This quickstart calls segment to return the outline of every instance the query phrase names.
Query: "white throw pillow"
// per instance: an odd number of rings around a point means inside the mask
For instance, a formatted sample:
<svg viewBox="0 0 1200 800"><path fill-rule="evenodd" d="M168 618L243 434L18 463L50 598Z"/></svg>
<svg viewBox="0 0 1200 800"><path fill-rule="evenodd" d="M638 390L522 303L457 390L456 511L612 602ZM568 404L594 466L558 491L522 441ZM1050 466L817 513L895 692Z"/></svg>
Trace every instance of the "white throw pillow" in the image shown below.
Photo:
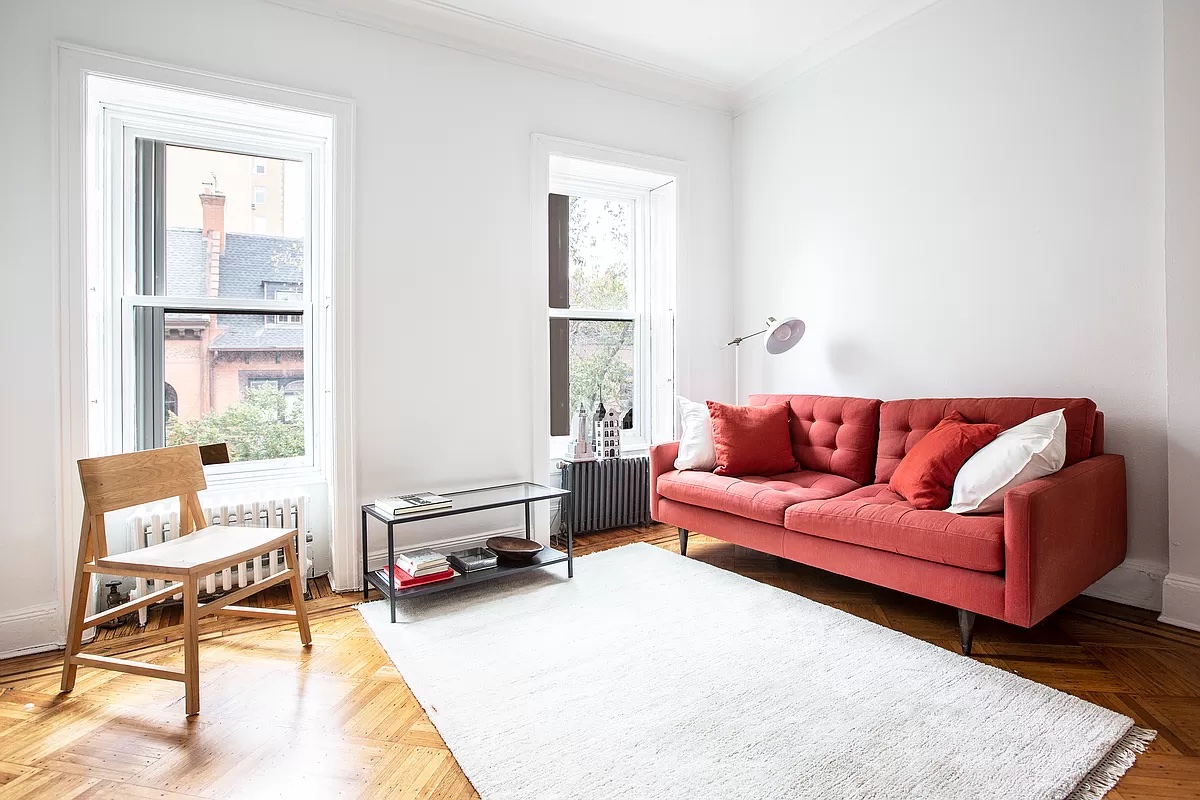
<svg viewBox="0 0 1200 800"><path fill-rule="evenodd" d="M706 404L692 402L680 396L677 399L680 410L682 430L677 458L674 465L676 469L685 469L711 471L716 467L716 456L710 415Z"/></svg>
<svg viewBox="0 0 1200 800"><path fill-rule="evenodd" d="M947 510L953 513L989 513L1002 511L1003 497L1008 490L1027 482L1056 472L1064 466L1066 451L1066 425L1062 410L1056 410L1036 417L1002 432L999 436L972 456L962 467L955 478L951 503Z"/></svg>

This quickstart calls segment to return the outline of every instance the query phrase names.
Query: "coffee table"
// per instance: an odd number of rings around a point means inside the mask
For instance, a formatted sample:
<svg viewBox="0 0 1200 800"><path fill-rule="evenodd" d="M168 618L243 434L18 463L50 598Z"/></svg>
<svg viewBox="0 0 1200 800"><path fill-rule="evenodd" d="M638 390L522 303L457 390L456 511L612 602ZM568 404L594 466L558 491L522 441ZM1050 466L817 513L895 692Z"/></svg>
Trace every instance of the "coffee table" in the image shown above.
<svg viewBox="0 0 1200 800"><path fill-rule="evenodd" d="M528 482L512 484L441 494L452 501L451 507L424 512L415 512L392 516L382 512L372 504L362 506L362 542L363 594L366 599L370 587L374 586L389 599L392 623L396 622L396 601L401 598L417 596L471 585L563 562L567 563L568 578L573 577L573 536L569 521L564 514L567 531L567 550L565 554L551 548L545 548L530 561L517 564L500 562L496 567L457 575L450 579L398 590L390 580L384 581L371 570L368 563L367 535L368 519L373 518L387 526L388 560L387 574L391 575L395 564L394 528L398 525L510 506L524 505L525 537L531 539L531 503L568 496L570 491ZM482 539L476 543L466 542L455 549L484 544Z"/></svg>

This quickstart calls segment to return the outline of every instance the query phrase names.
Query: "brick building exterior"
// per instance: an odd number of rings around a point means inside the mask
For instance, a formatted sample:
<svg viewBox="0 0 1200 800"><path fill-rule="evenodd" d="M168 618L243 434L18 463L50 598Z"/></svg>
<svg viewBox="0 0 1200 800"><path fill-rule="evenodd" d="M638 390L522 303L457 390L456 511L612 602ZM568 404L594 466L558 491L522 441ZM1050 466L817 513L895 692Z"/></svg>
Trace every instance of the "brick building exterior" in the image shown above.
<svg viewBox="0 0 1200 800"><path fill-rule="evenodd" d="M304 389L304 332L299 315L167 313L165 320L165 372L167 409L183 420L194 420L237 404L251 387L270 385L297 399ZM304 240L276 235L225 232L224 220L225 195L207 186L201 197L203 228L172 228L167 231L167 290L170 295L254 299L297 299L303 291Z"/></svg>

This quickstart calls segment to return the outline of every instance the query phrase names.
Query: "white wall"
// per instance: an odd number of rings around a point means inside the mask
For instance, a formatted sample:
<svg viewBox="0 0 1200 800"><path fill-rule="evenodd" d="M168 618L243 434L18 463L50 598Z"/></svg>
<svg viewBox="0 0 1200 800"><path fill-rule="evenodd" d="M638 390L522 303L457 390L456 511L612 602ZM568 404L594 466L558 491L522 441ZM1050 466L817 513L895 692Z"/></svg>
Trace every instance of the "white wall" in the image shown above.
<svg viewBox="0 0 1200 800"><path fill-rule="evenodd" d="M1200 316L1196 311L1200 296L1200 83L1200 5L1191 0L1165 0L1165 36L1166 160L1167 168L1166 248L1169 402L1170 572L1164 584L1163 620L1200 630L1200 490L1200 368Z"/></svg>
<svg viewBox="0 0 1200 800"><path fill-rule="evenodd" d="M538 132L687 161L691 186L689 261L680 265L678 327L681 387L699 396L727 396L733 381L725 354L716 349L730 328L730 119L720 113L690 110L260 2L211 0L199 3L47 1L17 0L0 8L0 157L6 190L0 194L0 266L10 302L0 320L4 382L0 386L0 417L6 420L6 457L0 464L0 653L52 642L62 635L51 622L56 610L56 417L55 268L51 261L50 48L54 38L184 66L353 98L357 104L356 232L356 418L359 491L363 499L404 489L449 488L532 477L533 423L529 369L543 341L531 341L527 315L546 297L530 287L530 133ZM398 364L415 356L431 365L406 373Z"/></svg>
<svg viewBox="0 0 1200 800"><path fill-rule="evenodd" d="M1107 595L1153 608L1167 556L1162 4L1132 0L948 0L825 63L734 120L736 316L738 330L752 330L765 315L797 314L808 322L808 335L797 349L767 361L750 347L743 358L742 391L791 391L880 397L1024 395L1092 397L1106 414L1106 447L1128 457L1131 568L1110 575Z"/></svg>

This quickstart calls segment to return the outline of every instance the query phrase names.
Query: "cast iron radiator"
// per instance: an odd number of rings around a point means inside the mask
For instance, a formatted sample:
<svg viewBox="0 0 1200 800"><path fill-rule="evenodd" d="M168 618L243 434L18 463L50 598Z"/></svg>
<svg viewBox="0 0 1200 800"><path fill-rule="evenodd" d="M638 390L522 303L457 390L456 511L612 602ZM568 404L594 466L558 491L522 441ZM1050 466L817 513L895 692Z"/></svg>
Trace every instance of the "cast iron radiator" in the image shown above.
<svg viewBox="0 0 1200 800"><path fill-rule="evenodd" d="M619 527L648 525L650 521L649 496L649 458L643 456L579 462L561 462L561 486L572 492L561 500L561 516L563 524L570 524L574 534L598 531Z"/></svg>

